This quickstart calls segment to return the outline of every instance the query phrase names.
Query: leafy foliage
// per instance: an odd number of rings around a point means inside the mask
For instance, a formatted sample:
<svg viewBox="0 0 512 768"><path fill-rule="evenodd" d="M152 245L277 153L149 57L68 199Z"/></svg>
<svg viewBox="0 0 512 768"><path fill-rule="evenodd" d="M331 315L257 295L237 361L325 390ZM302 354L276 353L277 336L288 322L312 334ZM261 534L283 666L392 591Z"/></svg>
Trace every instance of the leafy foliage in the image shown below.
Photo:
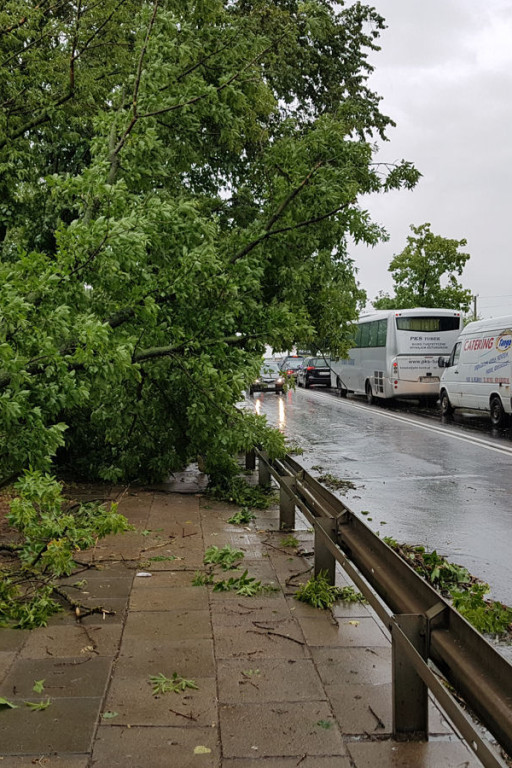
<svg viewBox="0 0 512 768"><path fill-rule="evenodd" d="M367 193L414 187L419 173L405 160L393 166L373 164L373 153L394 123L379 110L379 97L368 88L368 53L376 50L384 21L374 9L357 2L346 6L324 0L235 3L158 0L106 0L96 3L27 3L23 0L4 0L0 12L0 432L5 448L0 455L0 483L8 482L27 467L49 472L55 462L84 476L112 481L162 477L205 451L208 473L224 472L234 454L260 443L274 456L284 451L283 440L262 418L235 407L255 377L266 344L283 351L298 342L341 353L348 345L348 327L364 300L347 248L350 239L375 244L387 235L358 204Z"/></svg>
<svg viewBox="0 0 512 768"><path fill-rule="evenodd" d="M246 524L250 522L255 519L255 515L249 508L249 507L244 506L227 520L228 523L237 524Z"/></svg>
<svg viewBox="0 0 512 768"><path fill-rule="evenodd" d="M153 688L153 695L157 696L157 695L171 692L180 693L184 692L187 688L197 690L198 688L197 684L192 680L186 679L174 672L171 678L167 678L162 672L157 675L150 676L149 681Z"/></svg>
<svg viewBox="0 0 512 768"><path fill-rule="evenodd" d="M395 295L391 297L382 293L372 302L376 309L399 309L417 307L434 307L459 309L466 312L470 307L471 291L462 287L455 276L460 276L466 263L470 259L470 254L458 251L460 247L466 245L466 239L458 240L445 238L435 234L431 231L429 222L418 226L410 225L414 235L408 236L406 248L392 259L389 270L393 276Z"/></svg>
<svg viewBox="0 0 512 768"><path fill-rule="evenodd" d="M512 609L498 601L489 601L484 597L489 591L489 585L485 583L472 584L467 590L452 590L451 595L454 607L475 627L480 631L485 633L498 634L510 633L512 626Z"/></svg>
<svg viewBox="0 0 512 768"><path fill-rule="evenodd" d="M227 545L221 548L214 546L208 548L205 553L203 562L210 569L206 572L196 571L192 582L193 586L213 585L213 592L224 592L233 591L242 596L252 596L267 592L275 591L276 588L272 585L264 585L261 581L249 576L247 569L240 576L233 576L226 579L215 579L214 568L219 567L223 570L231 570L239 567L241 559L245 556L241 550L236 550Z"/></svg>
<svg viewBox="0 0 512 768"><path fill-rule="evenodd" d="M420 574L445 596L451 600L455 608L480 632L498 634L512 634L512 609L498 601L488 600L485 596L490 590L489 585L476 579L465 567L451 563L435 551L428 553L423 546L415 546L400 544L389 536L382 539L390 546Z"/></svg>
<svg viewBox="0 0 512 768"><path fill-rule="evenodd" d="M60 604L54 598L56 578L70 574L75 566L73 558L76 552L89 548L100 538L110 534L123 532L131 528L125 517L118 513L116 503L107 507L97 503L71 503L62 496L62 485L41 471L26 471L14 487L17 495L13 498L7 519L11 526L19 532L21 541L12 549L13 561L12 567L0 573L0 626L10 625L21 628L30 628L46 625L48 617L60 609Z"/></svg>
<svg viewBox="0 0 512 768"><path fill-rule="evenodd" d="M218 565L224 570L229 570L235 568L240 561L244 557L244 553L240 550L237 550L227 545L221 548L214 546L207 548L204 557L204 563Z"/></svg>
<svg viewBox="0 0 512 768"><path fill-rule="evenodd" d="M245 507L252 507L258 509L265 509L272 505L276 499L276 494L273 490L250 485L241 476L232 476L227 470L224 474L217 475L208 489L208 495L214 498L236 504Z"/></svg>
<svg viewBox="0 0 512 768"><path fill-rule="evenodd" d="M317 576L312 576L306 583L300 586L294 596L298 600L309 604L316 608L325 609L331 608L333 604L341 598L342 590L334 585L330 585L327 578L327 571L320 571Z"/></svg>
<svg viewBox="0 0 512 768"><path fill-rule="evenodd" d="M288 548L298 548L300 543L298 539L294 536L290 534L282 538L280 543L283 547Z"/></svg>

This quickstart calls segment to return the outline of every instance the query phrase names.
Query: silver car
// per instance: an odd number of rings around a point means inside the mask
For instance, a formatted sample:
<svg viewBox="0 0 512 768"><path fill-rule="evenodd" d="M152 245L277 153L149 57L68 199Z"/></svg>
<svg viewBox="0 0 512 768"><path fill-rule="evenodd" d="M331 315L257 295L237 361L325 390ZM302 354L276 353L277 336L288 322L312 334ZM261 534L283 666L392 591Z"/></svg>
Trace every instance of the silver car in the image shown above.
<svg viewBox="0 0 512 768"><path fill-rule="evenodd" d="M267 361L262 365L258 378L251 384L250 389L251 394L258 391L275 391L277 394L283 392L285 382L285 378L281 371L278 363L274 361Z"/></svg>

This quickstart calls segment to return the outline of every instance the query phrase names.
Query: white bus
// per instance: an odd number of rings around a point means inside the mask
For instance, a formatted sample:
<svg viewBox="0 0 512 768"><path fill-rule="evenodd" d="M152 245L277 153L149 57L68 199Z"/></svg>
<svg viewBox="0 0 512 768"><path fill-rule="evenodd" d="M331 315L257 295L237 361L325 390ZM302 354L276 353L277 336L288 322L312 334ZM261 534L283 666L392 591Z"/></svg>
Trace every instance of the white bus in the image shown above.
<svg viewBox="0 0 512 768"><path fill-rule="evenodd" d="M349 392L366 395L369 404L376 398L384 399L395 398L418 398L435 402L439 396L439 385L441 373L438 363L439 356L449 354L461 331L464 322L461 313L455 310L430 308L415 308L411 309L375 311L362 315L355 325L354 346L350 349L348 358L331 361L331 386L339 388L343 397Z"/></svg>

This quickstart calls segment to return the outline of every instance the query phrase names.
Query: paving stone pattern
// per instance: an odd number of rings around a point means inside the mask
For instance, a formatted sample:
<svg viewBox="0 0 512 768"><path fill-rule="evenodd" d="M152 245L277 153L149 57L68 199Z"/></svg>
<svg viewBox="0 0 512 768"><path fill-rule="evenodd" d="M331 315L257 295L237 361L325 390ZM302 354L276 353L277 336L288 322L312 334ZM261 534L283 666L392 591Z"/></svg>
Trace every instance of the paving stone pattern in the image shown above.
<svg viewBox="0 0 512 768"><path fill-rule="evenodd" d="M317 610L292 598L297 585L310 577L312 536L306 529L296 532L303 555L282 545L277 508L263 513L247 527L226 523L234 508L196 494L167 493L165 489L122 493L120 508L137 530L100 541L95 549L79 555L85 569L62 581L69 593L89 607L104 607L108 612L89 615L78 623L70 612L53 617L48 627L32 631L0 630L0 694L18 707L0 710L0 768L15 768L34 765L68 768L220 768L472 768L479 765L463 742L453 732L437 707L431 703L431 740L422 744L397 742L391 736L391 668L389 636L366 605L338 604L333 612ZM213 592L211 586L191 586L195 571L202 568L205 547L229 544L244 551L243 569L276 590L254 597L242 597L231 592ZM160 673L170 678L175 673L196 683L197 689L154 695L149 678ZM25 703L49 700L51 704L43 711L32 711ZM34 681L45 680L43 693L33 692ZM349 583L340 571L339 583Z"/></svg>

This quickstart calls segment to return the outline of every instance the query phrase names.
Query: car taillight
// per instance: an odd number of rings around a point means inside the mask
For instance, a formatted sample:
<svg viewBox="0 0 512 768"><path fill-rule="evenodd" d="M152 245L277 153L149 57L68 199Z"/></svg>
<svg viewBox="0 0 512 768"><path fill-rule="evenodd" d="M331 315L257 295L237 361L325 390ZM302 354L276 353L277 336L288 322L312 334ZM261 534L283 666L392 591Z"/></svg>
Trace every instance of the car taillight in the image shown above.
<svg viewBox="0 0 512 768"><path fill-rule="evenodd" d="M293 372L293 369L289 369L286 371L287 375L289 375L293 374L294 370Z"/></svg>
<svg viewBox="0 0 512 768"><path fill-rule="evenodd" d="M316 369L313 367L315 366L307 366L306 370L309 371Z"/></svg>

